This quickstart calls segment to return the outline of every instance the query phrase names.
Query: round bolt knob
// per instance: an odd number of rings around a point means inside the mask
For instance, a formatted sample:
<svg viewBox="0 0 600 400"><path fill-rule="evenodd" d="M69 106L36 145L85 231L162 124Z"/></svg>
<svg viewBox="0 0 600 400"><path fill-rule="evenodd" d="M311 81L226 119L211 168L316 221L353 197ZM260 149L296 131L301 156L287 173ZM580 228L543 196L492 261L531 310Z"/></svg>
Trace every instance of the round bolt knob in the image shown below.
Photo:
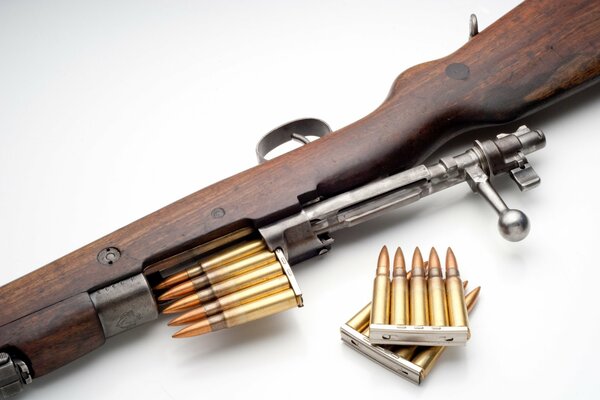
<svg viewBox="0 0 600 400"><path fill-rule="evenodd" d="M529 221L527 217L522 211L514 209L507 209L501 213L498 222L498 227L501 234L507 241L516 242L522 240L528 235L530 228Z"/></svg>

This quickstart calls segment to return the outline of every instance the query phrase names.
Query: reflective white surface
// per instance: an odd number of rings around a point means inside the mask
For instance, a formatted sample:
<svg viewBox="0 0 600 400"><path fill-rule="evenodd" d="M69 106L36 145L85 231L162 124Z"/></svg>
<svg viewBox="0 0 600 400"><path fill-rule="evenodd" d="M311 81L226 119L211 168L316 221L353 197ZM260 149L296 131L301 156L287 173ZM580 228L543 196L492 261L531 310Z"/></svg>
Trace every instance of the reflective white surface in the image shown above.
<svg viewBox="0 0 600 400"><path fill-rule="evenodd" d="M516 1L475 2L323 1L302 2L24 1L0 1L0 284L4 284L200 188L255 165L254 144L262 134L288 120L308 116L325 119L335 130L371 112L384 98L395 77L410 66L447 55L467 41L469 13L476 12L482 30L515 5ZM303 263L294 270L304 293L306 307L222 332L192 339L173 340L165 319L110 339L102 348L31 384L21 399L65 399L146 398L150 399L271 398L305 399L323 396L358 398L565 398L599 398L600 382L596 377L597 341L600 316L597 285L600 277L596 251L598 245L597 162L600 146L600 87L593 88L521 122L546 131L548 145L529 159L543 180L540 187L523 194L507 179L495 184L510 207L524 209L532 223L531 235L522 243L508 243L496 232L496 214L464 184L359 227L337 234L333 251L325 257ZM418 244L425 253L434 244L442 254L448 244L454 248L464 278L484 288L471 320L473 336L466 348L449 348L421 388L403 380L341 344L338 328L369 300L376 259L381 245L402 246L407 254ZM491 137L497 130L488 129L451 143L445 153L464 149L474 137ZM517 122L502 130L515 130Z"/></svg>

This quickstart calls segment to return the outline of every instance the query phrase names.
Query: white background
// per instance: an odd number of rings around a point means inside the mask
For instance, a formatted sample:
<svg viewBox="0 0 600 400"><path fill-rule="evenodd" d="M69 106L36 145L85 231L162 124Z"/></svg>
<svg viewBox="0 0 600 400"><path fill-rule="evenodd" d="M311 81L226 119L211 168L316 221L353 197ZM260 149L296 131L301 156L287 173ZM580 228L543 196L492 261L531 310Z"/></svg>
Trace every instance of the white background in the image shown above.
<svg viewBox="0 0 600 400"><path fill-rule="evenodd" d="M476 12L483 29L515 5L516 1L401 2L397 1L226 2L190 1L4 1L0 3L0 280L1 285L194 191L254 165L254 143L264 132L291 119L310 116L324 119L337 129L369 113L382 101L397 74L413 65L444 56L466 43L469 13ZM597 247L600 216L596 205L600 115L600 87L593 88L523 121L547 132L547 148L529 157L544 182L539 188L523 194L506 178L496 184L509 205L527 212L533 224L530 236L520 244L505 242L497 233L493 211L464 184L337 236L332 253L294 268L305 294L305 307L230 330L186 340L173 340L166 318L108 340L102 348L31 384L22 399L191 398L311 398L318 396L361 398L513 398L598 398L600 385L597 375L599 312ZM382 244L402 246L408 254L417 244L424 250L453 246L465 278L484 289L472 319L473 338L465 348L448 349L423 386L414 386L341 344L338 327L368 301L377 255ZM445 152L461 151L476 137L489 137L498 131L491 128L450 144Z"/></svg>

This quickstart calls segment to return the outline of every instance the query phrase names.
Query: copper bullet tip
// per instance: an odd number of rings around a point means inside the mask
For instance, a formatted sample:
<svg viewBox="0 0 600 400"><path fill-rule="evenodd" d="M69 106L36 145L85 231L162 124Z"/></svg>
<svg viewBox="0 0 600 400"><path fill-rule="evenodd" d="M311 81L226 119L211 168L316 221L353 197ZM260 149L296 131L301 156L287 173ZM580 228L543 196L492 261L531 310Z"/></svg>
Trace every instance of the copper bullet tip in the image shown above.
<svg viewBox="0 0 600 400"><path fill-rule="evenodd" d="M448 247L446 255L446 269L457 269L457 262L454 254L451 248L449 247Z"/></svg>
<svg viewBox="0 0 600 400"><path fill-rule="evenodd" d="M184 328L172 335L173 338L184 338L196 336L208 333L212 331L210 324L206 319L195 323Z"/></svg>
<svg viewBox="0 0 600 400"><path fill-rule="evenodd" d="M438 254L434 247L432 247L429 256L428 268L430 269L437 268L441 268L441 266Z"/></svg>
<svg viewBox="0 0 600 400"><path fill-rule="evenodd" d="M177 284L183 282L188 279L188 275L187 270L186 271L182 271L178 273L171 275L154 287L155 290L162 290L168 288Z"/></svg>
<svg viewBox="0 0 600 400"><path fill-rule="evenodd" d="M201 320L206 318L206 311L202 305L189 311L175 318L168 322L168 326L178 326L188 324L196 321Z"/></svg>
<svg viewBox="0 0 600 400"><path fill-rule="evenodd" d="M472 291L465 295L465 301L467 305L467 310L470 312L474 307L478 299L481 288L480 286L476 287Z"/></svg>
<svg viewBox="0 0 600 400"><path fill-rule="evenodd" d="M379 256L378 261L378 265L381 266L388 266L389 264L389 255L387 247L384 245L381 250Z"/></svg>
<svg viewBox="0 0 600 400"><path fill-rule="evenodd" d="M157 297L157 300L160 302L168 301L170 299L169 295L166 294L168 293L165 293Z"/></svg>
<svg viewBox="0 0 600 400"><path fill-rule="evenodd" d="M415 267L419 268L423 268L423 258L421 253L419 247L416 247L414 253L413 252L412 265L413 270Z"/></svg>
<svg viewBox="0 0 600 400"><path fill-rule="evenodd" d="M429 272L425 269L425 265L423 261L422 255L419 248L417 247L413 253L411 273L412 273L412 278L419 277L426 277L427 272Z"/></svg>
<svg viewBox="0 0 600 400"><path fill-rule="evenodd" d="M467 294L476 297L478 297L479 294L481 289L481 286L478 286L475 288Z"/></svg>
<svg viewBox="0 0 600 400"><path fill-rule="evenodd" d="M388 250L386 246L383 246L379 254L377 268L377 275L378 275L385 274L383 275L389 274L389 268L390 262Z"/></svg>
<svg viewBox="0 0 600 400"><path fill-rule="evenodd" d="M395 253L394 258L394 271L399 270L398 272L404 272L406 271L405 260L404 255L401 248L399 247L398 247Z"/></svg>
<svg viewBox="0 0 600 400"><path fill-rule="evenodd" d="M194 284L190 280L173 287L158 297L158 301L163 301L175 299L191 293L195 292Z"/></svg>
<svg viewBox="0 0 600 400"><path fill-rule="evenodd" d="M165 308L163 311L164 314L171 314L187 310L193 307L200 305L200 302L197 295L193 294L182 298L174 302Z"/></svg>

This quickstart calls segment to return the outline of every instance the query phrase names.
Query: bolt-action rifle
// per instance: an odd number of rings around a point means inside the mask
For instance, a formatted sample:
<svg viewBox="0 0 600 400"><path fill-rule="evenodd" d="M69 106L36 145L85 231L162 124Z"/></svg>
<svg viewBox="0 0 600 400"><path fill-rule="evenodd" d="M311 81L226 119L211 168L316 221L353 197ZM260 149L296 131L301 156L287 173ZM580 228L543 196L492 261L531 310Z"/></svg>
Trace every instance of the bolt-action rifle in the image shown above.
<svg viewBox="0 0 600 400"><path fill-rule="evenodd" d="M384 102L373 113L331 134L319 121L305 120L281 127L264 138L257 150L261 157L275 145L293 138L304 141L309 133L324 137L194 193L89 244L0 288L0 398L17 392L31 380L44 375L101 346L107 338L157 318L159 313L187 296L202 292L202 304L211 304L212 309L202 311L205 331L220 329L301 304L301 294L289 266L328 251L334 242L329 234L464 181L491 204L499 216L500 233L509 240L520 240L528 233L529 223L523 212L509 209L489 182L492 175L509 173L521 189L532 188L540 181L526 159L527 154L544 147L544 134L526 127L481 143L454 157L447 157L432 165L415 165L451 138L471 129L513 121L596 83L600 75L600 2L591 0L528 0L479 33L472 19L470 41L449 56L412 67L398 76ZM277 285L264 284L277 277Z"/></svg>

